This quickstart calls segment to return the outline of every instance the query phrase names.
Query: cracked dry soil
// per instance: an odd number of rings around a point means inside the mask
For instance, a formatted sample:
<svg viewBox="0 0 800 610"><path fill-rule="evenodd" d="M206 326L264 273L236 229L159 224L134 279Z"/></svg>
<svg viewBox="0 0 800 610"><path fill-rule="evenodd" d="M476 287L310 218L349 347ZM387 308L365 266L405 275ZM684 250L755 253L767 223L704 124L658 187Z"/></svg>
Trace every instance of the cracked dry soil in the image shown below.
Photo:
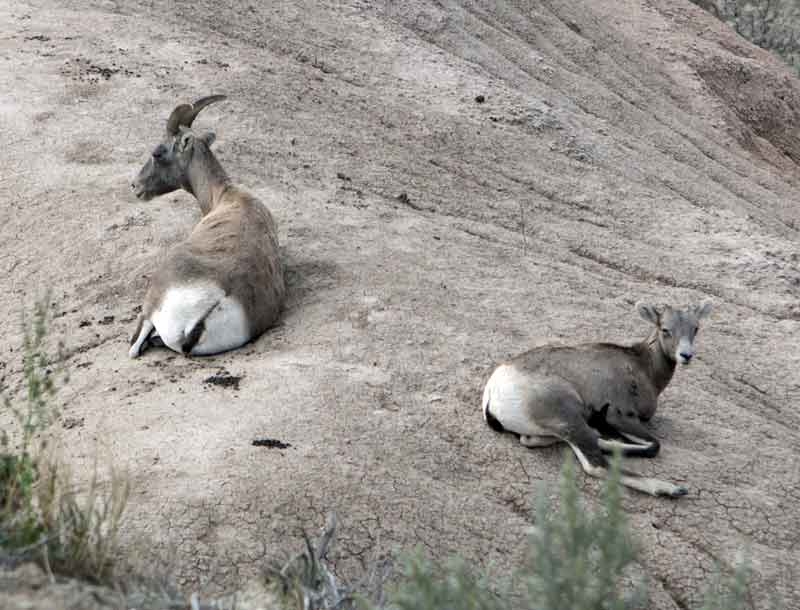
<svg viewBox="0 0 800 610"><path fill-rule="evenodd" d="M676 374L651 425L664 442L659 458L630 466L688 486L691 494L676 503L627 493L625 504L638 537L658 610L693 607L716 560L729 565L740 548L749 547L754 567L751 604L764 608L772 591L799 608L800 380L798 233L798 117L800 82L785 66L685 0L422 1L172 2L167 9L146 1L13 1L0 4L0 129L4 146L0 235L0 361L7 380L19 373L20 307L49 285L58 304L56 327L66 341L71 381L62 393L64 457L78 474L88 475L97 457L129 470L134 483L125 537L151 565L163 557L185 587L223 588L256 571L260 559L299 545L299 527L316 528L333 509L341 522L333 559L340 577L354 577L378 554L422 544L435 559L455 553L502 572L519 562L537 483L556 481L563 448L527 450L484 426L479 407L481 386L495 361L545 341L634 340L647 331L632 309L637 299L683 303L711 297L716 310L701 332L697 361ZM128 361L125 345L150 272L166 248L186 235L199 215L190 197L179 193L142 204L129 195L128 182L159 137L174 104L221 91L230 100L204 112L197 125L216 129L218 156L233 177L264 200L277 219L291 292L282 324L241 351L192 361L158 349ZM238 391L202 383L223 368L242 378ZM281 439L292 450L271 452L250 444L254 438ZM580 477L583 496L594 504L600 483Z"/></svg>

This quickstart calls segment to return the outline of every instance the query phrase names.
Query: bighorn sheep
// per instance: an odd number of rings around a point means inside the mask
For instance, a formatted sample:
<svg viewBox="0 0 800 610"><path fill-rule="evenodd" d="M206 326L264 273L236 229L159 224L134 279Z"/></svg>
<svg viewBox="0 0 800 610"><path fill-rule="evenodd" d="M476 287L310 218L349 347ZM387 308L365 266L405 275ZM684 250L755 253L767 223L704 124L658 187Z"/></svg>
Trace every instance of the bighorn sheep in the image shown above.
<svg viewBox="0 0 800 610"><path fill-rule="evenodd" d="M606 477L608 462L603 453L619 448L624 456L654 457L661 445L642 424L652 417L657 407L657 398L671 380L677 363L688 365L695 353L694 342L700 320L710 313L711 303L679 310L666 305L660 308L640 303L636 305L639 315L656 326L644 341L628 346L605 343L593 343L574 346L545 345L519 355L496 368L485 386L482 402L484 417L490 427L499 432L508 431L519 435L521 444L530 447L542 447L564 440L572 448L585 472L594 477ZM621 481L624 485L652 495L681 496L688 492L685 487L623 470Z"/></svg>
<svg viewBox="0 0 800 610"><path fill-rule="evenodd" d="M156 148L131 185L136 197L145 201L181 188L195 195L203 216L187 239L171 249L151 279L128 355L136 358L150 345L165 345L175 351L190 355L208 355L234 349L259 336L278 319L285 296L284 278L279 257L275 223L268 209L255 197L234 185L210 149L215 137L212 132L196 133L189 129L198 113L210 104L226 99L224 95L215 95L175 107L167 121L165 138Z"/></svg>

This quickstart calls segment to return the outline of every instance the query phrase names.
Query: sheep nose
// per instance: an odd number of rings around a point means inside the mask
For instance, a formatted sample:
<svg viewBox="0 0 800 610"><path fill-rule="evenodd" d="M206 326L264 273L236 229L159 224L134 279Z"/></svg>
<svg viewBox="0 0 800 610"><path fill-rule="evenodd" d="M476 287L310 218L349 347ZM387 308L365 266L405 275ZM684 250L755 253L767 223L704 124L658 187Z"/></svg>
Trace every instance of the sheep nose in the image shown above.
<svg viewBox="0 0 800 610"><path fill-rule="evenodd" d="M680 355L687 363L693 358L693 355L694 354L681 352Z"/></svg>

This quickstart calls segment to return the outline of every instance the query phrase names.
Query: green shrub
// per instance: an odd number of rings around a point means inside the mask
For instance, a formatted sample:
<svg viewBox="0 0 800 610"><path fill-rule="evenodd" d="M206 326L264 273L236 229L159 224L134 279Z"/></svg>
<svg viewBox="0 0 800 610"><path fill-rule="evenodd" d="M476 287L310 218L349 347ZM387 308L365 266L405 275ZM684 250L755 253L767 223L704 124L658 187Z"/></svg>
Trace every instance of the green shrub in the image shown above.
<svg viewBox="0 0 800 610"><path fill-rule="evenodd" d="M621 505L621 486L619 482L619 458L612 461L611 475L605 486L603 508L596 512L586 511L580 502L572 460L566 459L561 478L559 510L552 512L544 493L540 493L536 513L536 526L530 534L527 563L509 585L490 586L489 578L470 568L462 559L454 558L440 568L423 558L419 552L406 558L401 581L390 596L389 607L401 610L503 610L518 606L511 599L519 599L524 607L544 610L623 609L643 600L644 587L640 586L628 595L620 594L621 580L625 570L636 558L635 548L627 529L627 521Z"/></svg>
<svg viewBox="0 0 800 610"><path fill-rule="evenodd" d="M400 610L506 610L511 607L505 594L493 592L488 585L487 578L476 573L461 558L453 558L440 570L418 552L405 558L402 583L398 586L390 597L390 607Z"/></svg>
<svg viewBox="0 0 800 610"><path fill-rule="evenodd" d="M527 585L529 607L545 610L588 609L601 608L611 610L635 607L643 602L645 589L643 583L627 596L620 593L621 578L626 568L636 560L636 550L628 529L627 519L621 503L622 486L619 481L619 456L613 460L610 475L604 485L602 510L595 512L585 510L580 501L571 456L567 456L562 471L560 487L560 509L552 513L542 493L537 506L537 525L530 537L529 562L521 577Z"/></svg>
<svg viewBox="0 0 800 610"><path fill-rule="evenodd" d="M128 479L112 472L108 488L94 475L85 489L76 489L67 470L53 456L48 447L51 426L59 414L53 400L57 393L56 377L66 382L66 375L56 367L62 347L59 342L53 355L48 339L49 297L36 302L31 323L23 319L22 397L14 402L1 387L3 413L15 423L13 431L0 431L0 558L19 560L34 559L49 571L68 576L76 576L96 582L111 582L118 534L129 490Z"/></svg>
<svg viewBox="0 0 800 610"><path fill-rule="evenodd" d="M551 509L544 493L540 493L525 563L508 583L498 583L457 557L438 567L417 553L406 556L400 579L389 596L387 607L399 610L508 610L519 607L534 610L619 610L644 606L646 593L643 581L630 586L628 569L638 557L621 503L620 458L615 455L598 511L584 510L576 485L573 461L569 455L562 470L558 510ZM17 425L12 434L0 431L0 559L35 559L51 573L77 577L102 584L117 584L115 573L118 535L130 489L126 478L112 472L108 486L101 483L95 474L84 489L75 489L67 470L47 452L47 433L58 414L53 401L57 391L54 369L47 342L48 302L37 303L32 323L24 326L22 404L15 403L3 392L2 409ZM325 559L336 525L332 516L316 545L307 538L305 550L287 561L268 566L253 593L255 607L271 607L267 600L280 599L282 607L315 610L353 608L351 591L336 580ZM709 587L701 610L740 610L746 606L749 566L743 561L729 575L720 571ZM157 595L144 589L129 597L138 599L137 607L186 607L180 596ZM244 597L237 593L228 602L243 608ZM361 600L360 607L371 608L369 602ZM212 607L226 608L224 600Z"/></svg>
<svg viewBox="0 0 800 610"><path fill-rule="evenodd" d="M349 599L349 594L337 580L326 564L326 555L334 536L337 522L334 513L327 516L325 528L315 544L304 531L303 536L305 543L304 550L285 561L275 561L265 567L263 576L264 584L281 600L282 608L304 610L322 610L343 608Z"/></svg>
<svg viewBox="0 0 800 610"><path fill-rule="evenodd" d="M716 573L706 591L703 604L700 610L744 610L747 605L747 592L750 570L748 561L741 561L730 574L725 574L718 565ZM774 609L778 609L778 604L774 601L772 605Z"/></svg>
<svg viewBox="0 0 800 610"><path fill-rule="evenodd" d="M47 345L48 299L43 299L34 306L33 322L29 324L23 317L23 379L24 399L20 404L11 400L5 389L1 387L3 411L12 416L17 432L13 437L4 429L0 431L0 548L21 548L37 543L44 532L35 508L35 488L39 479L38 460L46 449L46 439L43 435L58 414L51 401L56 391Z"/></svg>
<svg viewBox="0 0 800 610"><path fill-rule="evenodd" d="M619 481L620 457L615 455L603 493L601 507L595 511L586 510L580 501L572 459L568 457L562 470L558 510L551 510L544 494L540 494L536 512L536 526L529 535L528 560L509 586L492 584L487 576L473 569L460 559L452 559L443 566L436 566L418 553L406 557L400 581L389 595L388 608L400 610L506 610L514 607L535 610L618 610L647 607L647 594L643 577L631 583L629 570L636 562L637 552L622 505L622 486ZM719 574L709 587L701 610L742 610L746 605L749 570L744 561L730 574Z"/></svg>

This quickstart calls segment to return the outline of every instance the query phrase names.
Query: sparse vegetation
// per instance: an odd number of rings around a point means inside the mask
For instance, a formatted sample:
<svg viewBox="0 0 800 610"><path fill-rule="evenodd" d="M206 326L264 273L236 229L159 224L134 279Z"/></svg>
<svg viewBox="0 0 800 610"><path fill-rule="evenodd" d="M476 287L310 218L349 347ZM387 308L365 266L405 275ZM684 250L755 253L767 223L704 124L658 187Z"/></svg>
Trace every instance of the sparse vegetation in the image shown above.
<svg viewBox="0 0 800 610"><path fill-rule="evenodd" d="M40 479L38 463L46 448L46 438L40 434L48 428L57 414L50 399L57 393L46 347L48 300L44 299L36 304L32 323L23 318L24 337L23 346L23 384L24 400L12 401L6 388L0 388L3 392L3 407L6 417L10 415L16 426L16 435L9 434L6 429L0 430L0 542L0 548L21 549L36 544L43 534L42 523L38 517L35 505L37 483Z"/></svg>
<svg viewBox="0 0 800 610"><path fill-rule="evenodd" d="M597 512L586 511L581 503L575 479L573 460L566 456L561 478L560 509L555 512L551 511L544 494L540 494L536 513L538 525L530 536L529 564L521 577L526 585L530 607L556 609L600 608L615 609L638 607L646 600L644 583L640 583L630 592L623 592L620 586L625 569L636 560L636 548L628 529L626 516L622 506L622 487L620 481L620 459L617 455L613 461L609 479L604 486L602 509Z"/></svg>
<svg viewBox="0 0 800 610"><path fill-rule="evenodd" d="M747 590L750 573L750 567L748 561L742 560L735 567L731 573L725 573L719 566L716 573L706 591L704 602L700 610L742 610L747 607ZM780 607L777 601L773 599L772 608L776 610Z"/></svg>
<svg viewBox="0 0 800 610"><path fill-rule="evenodd" d="M332 513L328 518L323 533L315 544L304 534L305 550L285 562L274 562L265 569L264 578L268 588L276 594L285 608L303 610L323 610L340 608L351 599L345 587L340 584L325 563L325 557L335 532L336 518Z"/></svg>
<svg viewBox="0 0 800 610"><path fill-rule="evenodd" d="M438 567L418 552L406 557L400 579L387 598L357 602L364 608L389 608L399 610L510 610L515 607L542 610L616 610L647 607L644 579L630 579L637 555L622 505L618 455L612 462L611 475L605 484L601 509L595 512L585 510L579 497L572 458L567 457L562 473L557 511L550 508L546 493L539 493L535 526L529 536L528 561L506 584L479 572L457 557ZM108 485L103 485L95 475L84 489L75 490L69 474L48 449L48 433L57 413L54 403L59 375L48 349L48 301L37 303L31 324L25 324L22 377L25 397L15 402L4 387L3 407L16 423L15 431L0 433L0 559L16 561L34 560L51 575L72 576L94 583L116 585L117 540L128 495L126 478L112 472ZM261 578L251 582L242 592L203 604L196 594L188 601L177 593L150 592L142 585L126 596L139 608L279 608L313 610L356 608L352 588L339 583L325 561L336 527L332 516L316 543L306 537L306 549L288 560L267 565ZM744 561L730 574L720 573L710 585L702 610L739 610L745 607L749 570Z"/></svg>
<svg viewBox="0 0 800 610"><path fill-rule="evenodd" d="M421 552L406 557L403 573L403 579L390 596L389 608L401 610L509 610L511 606L505 591L498 591L490 586L487 578L474 570L461 558L452 558L441 569L423 557Z"/></svg>
<svg viewBox="0 0 800 610"><path fill-rule="evenodd" d="M514 608L537 610L617 610L647 607L647 593L643 578L631 580L629 569L635 564L637 553L621 503L622 486L619 481L619 456L612 461L611 477L605 483L602 507L595 512L585 510L579 498L572 459L566 459L561 479L559 509L552 511L545 499L547 494L541 494L536 513L536 525L529 537L529 560L509 586L499 586L486 575L472 569L461 559L452 559L442 567L437 567L418 553L407 558L401 581L390 596L388 608L403 610L507 610ZM745 607L749 571L745 561L730 574L720 572L709 587L701 610L739 610Z"/></svg>
<svg viewBox="0 0 800 610"><path fill-rule="evenodd" d="M4 429L0 434L0 558L13 561L34 560L51 573L82 578L97 583L112 583L118 532L128 495L128 483L124 476L113 472L108 487L94 475L85 488L76 489L68 472L50 450L50 427L59 414L54 401L58 388L57 381L66 382L67 376L56 365L62 345L55 346L56 354L51 354L51 342L48 336L50 298L44 298L35 304L32 320L23 319L24 330L21 398L12 399L7 388L2 388L4 417L9 417L16 425L10 432Z"/></svg>

